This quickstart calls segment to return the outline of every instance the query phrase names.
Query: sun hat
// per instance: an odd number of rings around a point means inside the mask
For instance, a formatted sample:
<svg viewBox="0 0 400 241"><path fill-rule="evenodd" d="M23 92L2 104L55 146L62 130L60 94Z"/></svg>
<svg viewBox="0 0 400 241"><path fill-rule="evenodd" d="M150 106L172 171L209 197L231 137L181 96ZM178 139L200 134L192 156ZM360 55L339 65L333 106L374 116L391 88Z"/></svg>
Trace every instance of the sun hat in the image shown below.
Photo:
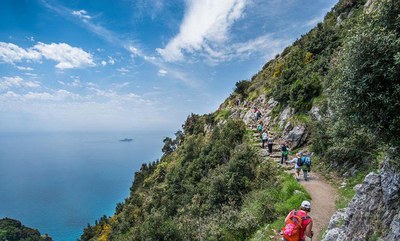
<svg viewBox="0 0 400 241"><path fill-rule="evenodd" d="M307 209L311 209L311 203L310 202L305 200L305 202L304 200L301 204L301 207Z"/></svg>

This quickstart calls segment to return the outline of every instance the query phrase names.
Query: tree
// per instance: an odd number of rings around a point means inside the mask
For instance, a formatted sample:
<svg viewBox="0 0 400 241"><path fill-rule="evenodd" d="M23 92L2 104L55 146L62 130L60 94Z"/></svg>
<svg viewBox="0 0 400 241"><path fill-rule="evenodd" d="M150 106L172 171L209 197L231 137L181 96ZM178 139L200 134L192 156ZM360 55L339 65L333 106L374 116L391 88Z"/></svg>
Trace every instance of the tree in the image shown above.
<svg viewBox="0 0 400 241"><path fill-rule="evenodd" d="M170 154L171 153L176 149L176 145L175 141L171 138L169 137L165 137L163 141L164 145L162 148L162 152L166 155Z"/></svg>
<svg viewBox="0 0 400 241"><path fill-rule="evenodd" d="M235 92L240 95L243 97L241 98L246 98L248 94L248 92L247 91L251 84L251 82L247 80L244 80L236 82L236 87L234 91Z"/></svg>
<svg viewBox="0 0 400 241"><path fill-rule="evenodd" d="M382 1L377 11L361 18L358 24L354 29L343 49L342 54L339 74L335 84L336 89L333 102L338 114L343 117L348 118L353 124L365 126L381 140L392 145L396 146L400 145L400 117L398 113L400 109L400 16L398 15L400 11L400 0L391 0L389 1Z"/></svg>

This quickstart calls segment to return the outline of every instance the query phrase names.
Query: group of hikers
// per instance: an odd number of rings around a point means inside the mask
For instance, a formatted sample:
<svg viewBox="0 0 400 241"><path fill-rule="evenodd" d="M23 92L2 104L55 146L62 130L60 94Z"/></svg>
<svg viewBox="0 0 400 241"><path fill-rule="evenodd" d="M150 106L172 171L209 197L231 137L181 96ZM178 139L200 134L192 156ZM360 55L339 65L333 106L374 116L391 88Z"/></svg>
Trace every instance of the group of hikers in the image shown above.
<svg viewBox="0 0 400 241"><path fill-rule="evenodd" d="M308 181L308 174L311 170L311 162L310 155L306 155L299 151L293 159L288 161L289 151L288 146L286 142L281 142L281 164L285 164L294 163L294 165L296 176L296 180L299 181L300 179L300 171L303 170L303 177L305 181ZM255 107L254 108L255 120L257 124L257 131L260 133L262 144L261 146L264 150L266 143L268 148L268 154L271 155L273 150L274 138L271 131L268 129L263 128L263 124L261 118L261 114L260 110Z"/></svg>
<svg viewBox="0 0 400 241"><path fill-rule="evenodd" d="M282 234L282 240L287 241L305 241L306 237L312 238L313 234L312 228L313 224L311 217L308 215L311 210L311 203L306 200L302 202L299 210L292 210L285 219L285 225L282 229L281 236ZM300 172L303 171L303 177L304 181L308 181L308 174L311 170L311 158L312 154L307 155L302 152L298 152L292 160L288 160L289 154L289 149L286 142L281 142L281 160L280 162L283 166L284 162L286 165L294 163L296 181L300 181ZM264 149L267 144L268 150L268 154L271 155L273 150L274 140L272 132L268 129L263 128L263 125L261 117L261 112L258 108L254 107L254 117L257 124L257 130L260 134L262 143L261 147Z"/></svg>

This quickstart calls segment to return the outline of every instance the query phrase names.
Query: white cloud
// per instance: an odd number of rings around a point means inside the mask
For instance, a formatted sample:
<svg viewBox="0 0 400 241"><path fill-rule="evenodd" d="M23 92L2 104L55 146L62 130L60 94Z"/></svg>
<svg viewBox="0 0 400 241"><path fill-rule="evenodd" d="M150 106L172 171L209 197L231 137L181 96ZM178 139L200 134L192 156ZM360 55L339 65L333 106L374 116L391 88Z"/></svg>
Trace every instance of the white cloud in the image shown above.
<svg viewBox="0 0 400 241"><path fill-rule="evenodd" d="M57 68L62 69L79 68L95 66L92 55L86 52L80 48L72 47L65 43L54 44L56 43L48 44L40 43L36 44L33 48L40 52L43 57L47 59L56 60L54 61L60 62L56 66Z"/></svg>
<svg viewBox="0 0 400 241"><path fill-rule="evenodd" d="M24 81L21 77L17 76L13 77L2 77L0 81L0 89L5 90L13 88L25 88L23 87L32 88L36 88L40 87L40 83L36 81Z"/></svg>
<svg viewBox="0 0 400 241"><path fill-rule="evenodd" d="M6 100L12 99L16 99L21 96L12 91L7 91L6 93L0 96L0 99L8 99Z"/></svg>
<svg viewBox="0 0 400 241"><path fill-rule="evenodd" d="M207 46L204 47L204 53L202 54L206 61L210 65L216 65L221 62L235 60L247 59L253 56L260 56L265 59L270 59L283 50L284 47L290 43L290 39L280 39L274 38L273 34L266 34L250 40L243 42L228 44L218 49L213 49Z"/></svg>
<svg viewBox="0 0 400 241"><path fill-rule="evenodd" d="M288 45L290 41L286 39L275 39L270 33L266 35L260 36L254 39L252 39L246 42L233 44L230 48L229 54L224 55L224 57L230 59L239 57L240 58L247 57L253 54L257 54L262 53L266 54L265 58L267 59L271 58L283 50L284 47Z"/></svg>
<svg viewBox="0 0 400 241"><path fill-rule="evenodd" d="M32 78L36 78L39 76L37 74L31 73L25 73L25 75L30 77Z"/></svg>
<svg viewBox="0 0 400 241"><path fill-rule="evenodd" d="M93 60L93 56L80 48L73 47L65 43L61 43L57 44L56 43L46 44L40 42L31 48L24 49L12 43L8 43L0 42L0 61L12 64L14 64L17 62L22 62L22 60L39 62L43 58L55 61L59 63L56 66L57 68L62 69L79 68L96 66Z"/></svg>
<svg viewBox="0 0 400 241"><path fill-rule="evenodd" d="M78 79L74 79L72 83L69 84L70 86L75 87L81 87L82 86L80 80Z"/></svg>
<svg viewBox="0 0 400 241"><path fill-rule="evenodd" d="M117 71L123 73L124 74L130 72L129 70L123 67L119 68L118 67Z"/></svg>
<svg viewBox="0 0 400 241"><path fill-rule="evenodd" d="M159 68L168 69L168 73L173 77L192 87L197 87L199 81L194 79L186 73L176 69L168 68L157 58L144 54L142 50L139 49L139 47L133 47L131 42L138 42L137 40L133 39L126 40L121 38L116 34L108 29L98 24L92 23L90 19L86 21L80 21L79 23L89 31L95 34L100 37L104 40L121 47L130 52L132 57L140 57L149 63ZM67 19L71 19L71 14L72 10L63 6L43 1L41 3L46 7L67 18ZM109 56L108 64L115 65L116 60ZM154 5L150 4L150 5L154 10ZM146 0L146 4L151 2ZM244 0L235 0L238 1L246 1ZM124 74L122 67L122 73Z"/></svg>
<svg viewBox="0 0 400 241"><path fill-rule="evenodd" d="M72 11L72 15L76 16L82 19L83 20L90 20L92 17L88 15L87 11L83 10L79 10L77 11Z"/></svg>
<svg viewBox="0 0 400 241"><path fill-rule="evenodd" d="M168 72L166 70L162 69L161 68L158 72L158 75L161 76L165 76Z"/></svg>
<svg viewBox="0 0 400 241"><path fill-rule="evenodd" d="M202 50L205 48L212 49L214 45L221 45L229 39L229 31L232 26L238 19L242 17L246 4L246 0L226 0L222 1L208 0L201 1L191 0L188 3L187 11L181 25L179 34L172 39L166 46L164 49L156 49L159 54L167 61L171 62L184 60L184 54Z"/></svg>
<svg viewBox="0 0 400 241"><path fill-rule="evenodd" d="M94 88L86 94L77 94L62 89L56 90L48 89L43 92L36 92L20 93L12 91L8 91L0 94L0 130L75 130L82 130L86 131L91 130L133 130L154 127L165 129L168 124L175 129L177 120L184 118L187 113L182 114L182 111L165 108L163 103L155 99L144 98L143 96L133 92L121 93L114 90L102 89L96 89ZM164 118L170 116L175 118Z"/></svg>
<svg viewBox="0 0 400 241"><path fill-rule="evenodd" d="M92 82L88 82L87 85L89 87L96 88L100 87L98 85Z"/></svg>
<svg viewBox="0 0 400 241"><path fill-rule="evenodd" d="M108 63L112 65L116 64L115 63L115 59L109 56L108 57Z"/></svg>
<svg viewBox="0 0 400 241"><path fill-rule="evenodd" d="M0 95L0 100L5 101L23 101L21 102L29 101L27 102L34 101L64 101L69 99L70 100L77 100L82 98L79 95L69 92L65 90L56 90L58 91L46 92L30 92L23 94L18 94L12 91L8 91L4 94Z"/></svg>
<svg viewBox="0 0 400 241"><path fill-rule="evenodd" d="M0 61L7 63L13 64L16 62L20 62L25 59L27 60L34 61L39 61L42 57L42 55L38 52L34 50L30 49L26 50L14 44L10 43L0 42Z"/></svg>
<svg viewBox="0 0 400 241"><path fill-rule="evenodd" d="M24 71L31 71L34 69L30 67L16 66L17 69Z"/></svg>
<svg viewBox="0 0 400 241"><path fill-rule="evenodd" d="M107 64L107 62L103 60L104 61L101 61L102 66L106 66Z"/></svg>
<svg viewBox="0 0 400 241"><path fill-rule="evenodd" d="M324 15L320 15L322 16L318 16L306 22L304 26L307 27L313 27L317 25L319 23L323 21Z"/></svg>
<svg viewBox="0 0 400 241"><path fill-rule="evenodd" d="M130 83L128 82L123 82L125 83L118 84L114 84L115 88L121 88L129 86Z"/></svg>

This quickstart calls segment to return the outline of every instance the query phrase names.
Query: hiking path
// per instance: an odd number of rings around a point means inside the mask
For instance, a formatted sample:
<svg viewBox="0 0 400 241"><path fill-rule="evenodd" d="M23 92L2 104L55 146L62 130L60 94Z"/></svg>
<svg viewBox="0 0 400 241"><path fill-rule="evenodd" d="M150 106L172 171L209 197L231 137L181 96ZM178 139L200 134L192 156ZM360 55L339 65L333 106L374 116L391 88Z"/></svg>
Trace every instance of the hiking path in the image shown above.
<svg viewBox="0 0 400 241"><path fill-rule="evenodd" d="M299 183L304 187L311 197L312 209L310 215L313 220L313 229L314 235L313 240L321 240L323 234L329 223L331 217L336 211L335 207L335 203L337 196L337 191L331 184L327 182L325 178L319 174L312 171L308 173L308 181L304 181L303 178L302 171L300 174L300 179ZM261 156L268 157L268 159L280 164L281 158L281 152L279 142L280 144L279 140L276 140L274 145L272 154L268 154L267 149L261 149L261 142L254 145L260 147L259 151L258 151ZM284 163L282 166L286 171L294 176L295 175L294 166L290 165L286 166ZM256 133L254 136L254 140L260 140ZM305 240L311 240L310 238ZM254 128L252 128L255 132Z"/></svg>

